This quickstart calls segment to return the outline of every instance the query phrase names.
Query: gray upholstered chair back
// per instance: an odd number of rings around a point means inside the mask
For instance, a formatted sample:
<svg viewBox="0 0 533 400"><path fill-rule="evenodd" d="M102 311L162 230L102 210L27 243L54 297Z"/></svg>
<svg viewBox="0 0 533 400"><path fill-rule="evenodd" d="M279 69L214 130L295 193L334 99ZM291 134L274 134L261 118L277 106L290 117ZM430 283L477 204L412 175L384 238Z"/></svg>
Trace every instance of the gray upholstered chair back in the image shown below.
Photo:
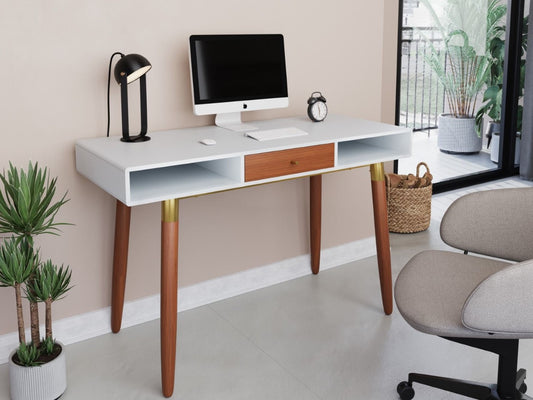
<svg viewBox="0 0 533 400"><path fill-rule="evenodd" d="M524 188L522 189L507 189L475 192L464 196L455 201L446 212L441 224L440 233L444 242L451 246L462 250L515 261L521 261L533 259L533 188Z"/></svg>

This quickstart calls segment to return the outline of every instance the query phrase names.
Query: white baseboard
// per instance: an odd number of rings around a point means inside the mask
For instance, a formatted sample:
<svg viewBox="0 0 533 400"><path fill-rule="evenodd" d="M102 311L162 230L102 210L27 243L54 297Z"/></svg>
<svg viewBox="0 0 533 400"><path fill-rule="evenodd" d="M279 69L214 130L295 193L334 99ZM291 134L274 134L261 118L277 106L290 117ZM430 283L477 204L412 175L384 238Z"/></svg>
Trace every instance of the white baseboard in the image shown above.
<svg viewBox="0 0 533 400"><path fill-rule="evenodd" d="M268 265L221 277L179 289L178 294L178 311L184 311L259 289L311 274L310 267L310 255L303 255ZM69 344L85 340L111 332L110 323L111 308L106 308L54 321L54 334L63 344ZM321 271L372 256L376 254L375 239L373 237L330 248L321 251ZM122 327L125 328L156 319L160 317L160 295L155 295L125 303L124 307ZM13 332L0 336L0 364L7 362L9 355L18 344L18 332Z"/></svg>

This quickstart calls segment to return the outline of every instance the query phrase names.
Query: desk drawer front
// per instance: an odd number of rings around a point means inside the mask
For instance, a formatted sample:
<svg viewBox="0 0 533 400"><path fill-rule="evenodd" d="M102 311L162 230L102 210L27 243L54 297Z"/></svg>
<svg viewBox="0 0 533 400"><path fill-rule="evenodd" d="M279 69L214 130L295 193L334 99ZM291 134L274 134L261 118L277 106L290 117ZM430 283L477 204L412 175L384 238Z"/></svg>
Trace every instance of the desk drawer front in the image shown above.
<svg viewBox="0 0 533 400"><path fill-rule="evenodd" d="M300 148L256 154L245 156L245 181L252 181L294 174L327 168L334 167L334 143L329 144L304 147Z"/></svg>

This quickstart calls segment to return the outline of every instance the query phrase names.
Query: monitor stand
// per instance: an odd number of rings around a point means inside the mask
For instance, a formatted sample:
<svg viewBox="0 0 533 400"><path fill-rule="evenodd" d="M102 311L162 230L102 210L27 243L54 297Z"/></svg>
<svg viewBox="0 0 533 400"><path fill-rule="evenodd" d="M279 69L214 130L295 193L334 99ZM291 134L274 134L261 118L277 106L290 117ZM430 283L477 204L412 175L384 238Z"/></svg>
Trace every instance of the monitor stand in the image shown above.
<svg viewBox="0 0 533 400"><path fill-rule="evenodd" d="M241 112L235 112L231 113L224 113L216 114L215 125L232 131L239 132L247 132L259 129L257 127L250 124L243 123L241 119Z"/></svg>

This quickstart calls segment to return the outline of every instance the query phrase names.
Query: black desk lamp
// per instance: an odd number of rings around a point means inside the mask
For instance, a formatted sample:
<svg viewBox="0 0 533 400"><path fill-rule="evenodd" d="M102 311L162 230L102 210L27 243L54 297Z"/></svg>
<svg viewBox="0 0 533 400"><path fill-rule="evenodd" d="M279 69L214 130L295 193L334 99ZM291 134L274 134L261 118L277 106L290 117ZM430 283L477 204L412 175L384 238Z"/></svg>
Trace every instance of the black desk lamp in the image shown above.
<svg viewBox="0 0 533 400"><path fill-rule="evenodd" d="M114 69L114 76L121 89L122 132L121 142L142 142L150 140L150 137L146 136L147 128L147 113L146 90L146 79L145 75L152 67L148 60L144 57L138 54L131 54L125 55L119 52L115 52L111 57L109 65L108 82L108 121L107 136L109 136L109 97L111 69L113 57L117 54L121 56ZM139 134L134 136L129 135L128 97L127 89L127 85L138 79L140 79L140 100L141 122L141 130Z"/></svg>

